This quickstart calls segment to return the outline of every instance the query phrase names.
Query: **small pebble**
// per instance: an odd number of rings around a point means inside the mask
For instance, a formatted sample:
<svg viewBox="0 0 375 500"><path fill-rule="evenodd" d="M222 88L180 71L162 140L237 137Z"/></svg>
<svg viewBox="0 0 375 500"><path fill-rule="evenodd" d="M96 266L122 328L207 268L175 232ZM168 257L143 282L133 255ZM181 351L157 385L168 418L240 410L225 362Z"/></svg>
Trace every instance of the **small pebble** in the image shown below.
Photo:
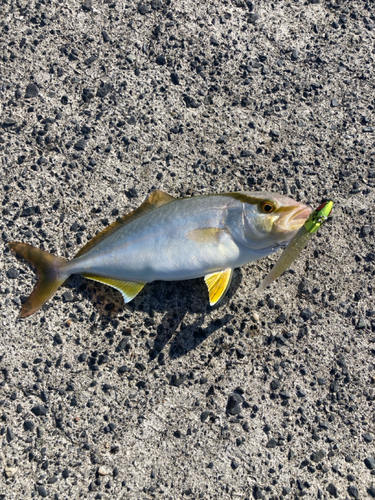
<svg viewBox="0 0 375 500"><path fill-rule="evenodd" d="M129 336L124 336L119 343L116 348L116 351L119 352L123 351L128 345L130 341L131 337Z"/></svg>
<svg viewBox="0 0 375 500"><path fill-rule="evenodd" d="M282 390L284 391L280 391L279 396L280 394L280 397L284 400L290 399L292 396L291 392L286 390Z"/></svg>
<svg viewBox="0 0 375 500"><path fill-rule="evenodd" d="M254 485L253 488L253 495L254 499L263 499L265 498L263 494L262 490L258 485Z"/></svg>
<svg viewBox="0 0 375 500"><path fill-rule="evenodd" d="M267 442L266 447L267 448L275 448L278 444L279 443L275 440L277 439L272 438Z"/></svg>
<svg viewBox="0 0 375 500"><path fill-rule="evenodd" d="M179 85L180 83L180 78L178 73L176 72L172 72L171 75L171 80L174 85Z"/></svg>
<svg viewBox="0 0 375 500"><path fill-rule="evenodd" d="M356 325L356 329L361 330L366 328L366 323L364 318L361 314Z"/></svg>
<svg viewBox="0 0 375 500"><path fill-rule="evenodd" d="M98 469L98 474L102 476L108 475L112 473L112 469L110 467L106 466L100 466Z"/></svg>
<svg viewBox="0 0 375 500"><path fill-rule="evenodd" d="M37 490L39 494L42 498L46 498L48 496L48 492L44 486L38 486Z"/></svg>
<svg viewBox="0 0 375 500"><path fill-rule="evenodd" d="M80 139L79 141L75 143L74 148L75 149L78 151L82 151L85 150L86 146L86 141L84 139Z"/></svg>
<svg viewBox="0 0 375 500"><path fill-rule="evenodd" d="M160 55L158 56L157 56L155 61L156 61L157 64L161 66L166 64L166 59L164 55Z"/></svg>
<svg viewBox="0 0 375 500"><path fill-rule="evenodd" d="M359 498L359 492L356 486L354 485L350 485L347 490L350 497L357 499Z"/></svg>
<svg viewBox="0 0 375 500"><path fill-rule="evenodd" d="M248 18L249 22L252 24L256 23L259 20L260 16L258 13L251 13Z"/></svg>
<svg viewBox="0 0 375 500"><path fill-rule="evenodd" d="M291 57L292 61L296 61L298 58L299 54L297 49L294 49L292 52Z"/></svg>
<svg viewBox="0 0 375 500"><path fill-rule="evenodd" d="M311 460L317 463L321 462L326 455L326 454L325 450L322 449L317 452L315 452L310 456Z"/></svg>
<svg viewBox="0 0 375 500"><path fill-rule="evenodd" d="M202 412L200 418L201 422L203 423L207 420L211 413L209 410L206 410Z"/></svg>
<svg viewBox="0 0 375 500"><path fill-rule="evenodd" d="M25 98L33 98L38 96L39 92L38 86L36 84L32 83L30 84L28 84L25 94Z"/></svg>
<svg viewBox="0 0 375 500"><path fill-rule="evenodd" d="M151 6L147 4L139 4L138 7L138 11L141 15L145 15L151 12Z"/></svg>
<svg viewBox="0 0 375 500"><path fill-rule="evenodd" d="M73 301L74 298L72 293L69 289L68 291L65 291L62 295L64 303L70 302Z"/></svg>
<svg viewBox="0 0 375 500"><path fill-rule="evenodd" d="M276 379L275 379L271 381L270 386L271 390L274 391L278 389L281 385L281 384L280 380Z"/></svg>
<svg viewBox="0 0 375 500"><path fill-rule="evenodd" d="M101 98L105 98L112 90L113 88L113 84L111 83L103 83L101 87L99 88L97 92L97 96Z"/></svg>
<svg viewBox="0 0 375 500"><path fill-rule="evenodd" d="M327 487L326 489L331 496L335 498L337 498L339 497L337 487L332 483L330 483Z"/></svg>
<svg viewBox="0 0 375 500"><path fill-rule="evenodd" d="M53 338L55 343L59 345L61 345L63 342L61 335L58 333L56 333Z"/></svg>
<svg viewBox="0 0 375 500"><path fill-rule="evenodd" d="M369 433L365 433L364 435L363 433L363 438L366 443L371 443L373 440L373 436Z"/></svg>
<svg viewBox="0 0 375 500"><path fill-rule="evenodd" d="M17 471L17 468L13 467L5 467L4 472L6 478L8 479L12 478L16 475Z"/></svg>
<svg viewBox="0 0 375 500"><path fill-rule="evenodd" d="M34 415L39 416L44 416L47 414L48 410L45 406L41 405L37 405L33 407L32 406L31 410Z"/></svg>
<svg viewBox="0 0 375 500"><path fill-rule="evenodd" d="M35 425L35 423L31 420L25 420L23 425L25 430L28 431L32 431L34 429Z"/></svg>
<svg viewBox="0 0 375 500"><path fill-rule="evenodd" d="M235 470L241 465L234 459L232 459L231 464L232 469Z"/></svg>
<svg viewBox="0 0 375 500"><path fill-rule="evenodd" d="M243 398L240 394L236 393L233 393L229 395L227 404L226 411L229 415L236 415L240 413L241 409L241 404L244 400Z"/></svg>
<svg viewBox="0 0 375 500"><path fill-rule="evenodd" d="M7 270L6 275L9 279L17 279L19 275L19 271L15 268L14 267Z"/></svg>
<svg viewBox="0 0 375 500"><path fill-rule="evenodd" d="M178 387L184 383L187 377L185 374L173 374L171 378L170 385L177 387Z"/></svg>
<svg viewBox="0 0 375 500"><path fill-rule="evenodd" d="M14 434L11 428L9 426L6 430L6 438L8 442L9 443L14 440Z"/></svg>

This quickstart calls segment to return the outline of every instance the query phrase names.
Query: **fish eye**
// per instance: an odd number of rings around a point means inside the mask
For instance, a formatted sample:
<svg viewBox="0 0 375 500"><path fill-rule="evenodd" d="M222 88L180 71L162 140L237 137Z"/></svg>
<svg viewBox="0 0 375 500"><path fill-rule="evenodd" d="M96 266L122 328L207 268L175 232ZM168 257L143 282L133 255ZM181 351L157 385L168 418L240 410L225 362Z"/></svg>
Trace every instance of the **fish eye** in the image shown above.
<svg viewBox="0 0 375 500"><path fill-rule="evenodd" d="M268 214L273 213L276 209L276 207L274 203L270 201L266 200L268 201L263 201L260 205L261 212Z"/></svg>

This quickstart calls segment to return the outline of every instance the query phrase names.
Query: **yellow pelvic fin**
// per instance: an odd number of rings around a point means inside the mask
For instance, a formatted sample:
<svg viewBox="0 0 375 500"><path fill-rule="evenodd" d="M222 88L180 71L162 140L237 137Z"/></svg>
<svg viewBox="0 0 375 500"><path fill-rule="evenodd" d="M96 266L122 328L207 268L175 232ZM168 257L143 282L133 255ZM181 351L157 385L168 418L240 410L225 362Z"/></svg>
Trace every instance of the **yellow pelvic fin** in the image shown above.
<svg viewBox="0 0 375 500"><path fill-rule="evenodd" d="M105 238L122 227L128 224L134 220L155 209L161 206L175 201L175 198L164 192L159 190L156 190L152 192L140 206L132 212L124 216L110 225L93 238L82 248L79 251L74 257L78 257L84 254L95 246Z"/></svg>
<svg viewBox="0 0 375 500"><path fill-rule="evenodd" d="M215 243L219 242L220 236L222 234L225 232L223 229L212 227L208 227L206 228L202 228L189 231L185 234L187 238L200 243Z"/></svg>
<svg viewBox="0 0 375 500"><path fill-rule="evenodd" d="M125 281L93 275L84 273L86 274L82 274L83 277L106 284L116 289L121 292L125 303L129 302L142 290L146 283L133 282L129 281Z"/></svg>
<svg viewBox="0 0 375 500"><path fill-rule="evenodd" d="M218 303L225 294L229 288L232 277L233 271L230 267L225 270L206 275L205 277L205 281L208 288L209 294L210 305L212 306Z"/></svg>

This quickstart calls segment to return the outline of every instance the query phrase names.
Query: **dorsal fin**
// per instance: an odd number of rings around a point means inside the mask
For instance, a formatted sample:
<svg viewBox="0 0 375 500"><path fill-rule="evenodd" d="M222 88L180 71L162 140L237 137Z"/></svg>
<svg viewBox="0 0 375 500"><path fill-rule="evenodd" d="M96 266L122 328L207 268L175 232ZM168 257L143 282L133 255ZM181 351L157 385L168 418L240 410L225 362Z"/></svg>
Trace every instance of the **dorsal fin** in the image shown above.
<svg viewBox="0 0 375 500"><path fill-rule="evenodd" d="M175 201L175 198L160 190L153 191L139 207L132 212L124 216L110 225L94 237L82 248L81 248L74 258L79 257L87 252L105 238L127 224L149 212L161 206Z"/></svg>

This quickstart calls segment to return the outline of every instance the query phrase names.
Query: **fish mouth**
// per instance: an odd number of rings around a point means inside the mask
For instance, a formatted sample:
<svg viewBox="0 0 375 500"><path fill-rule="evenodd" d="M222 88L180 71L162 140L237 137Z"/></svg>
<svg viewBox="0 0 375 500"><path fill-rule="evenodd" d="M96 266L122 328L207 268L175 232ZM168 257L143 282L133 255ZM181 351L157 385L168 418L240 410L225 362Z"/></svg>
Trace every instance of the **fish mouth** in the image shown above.
<svg viewBox="0 0 375 500"><path fill-rule="evenodd" d="M303 225L310 214L311 214L312 210L310 207L302 204L292 209L282 216L279 219L275 224L278 232L288 232L297 230Z"/></svg>

